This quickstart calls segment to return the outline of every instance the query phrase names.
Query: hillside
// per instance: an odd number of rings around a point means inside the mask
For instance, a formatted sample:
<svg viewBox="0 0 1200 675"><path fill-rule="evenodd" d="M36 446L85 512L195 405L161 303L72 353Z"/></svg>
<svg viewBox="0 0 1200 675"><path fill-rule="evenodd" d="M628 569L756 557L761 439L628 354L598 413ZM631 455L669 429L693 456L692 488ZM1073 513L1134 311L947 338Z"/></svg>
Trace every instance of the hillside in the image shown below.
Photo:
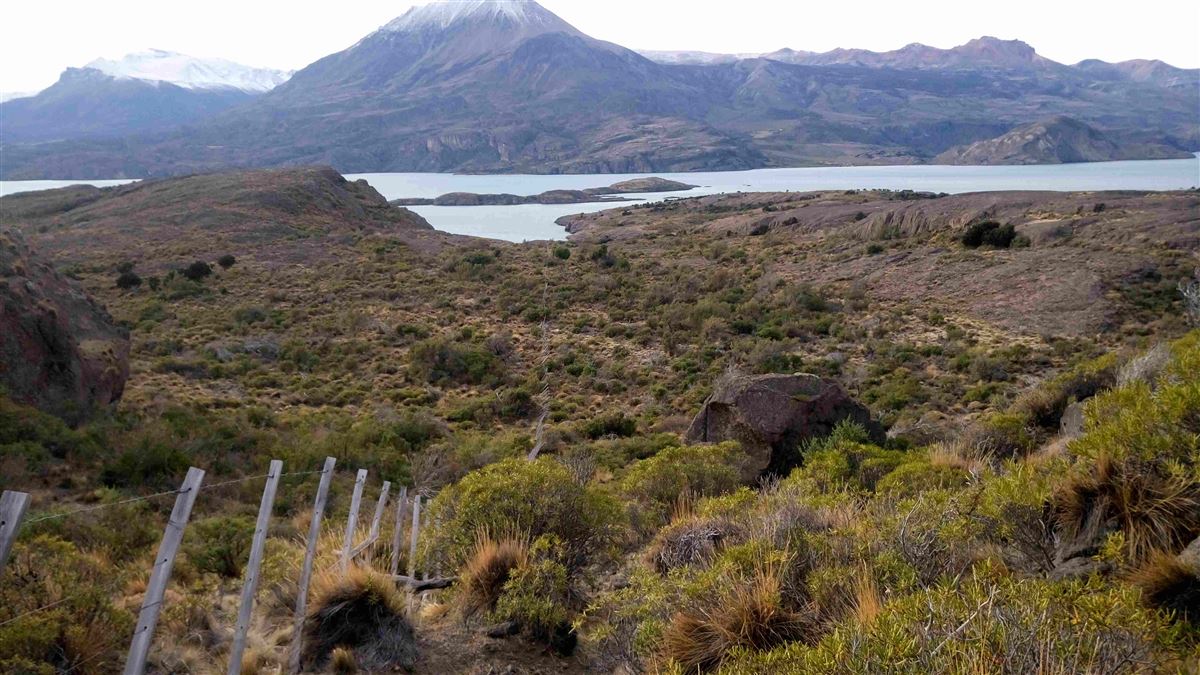
<svg viewBox="0 0 1200 675"><path fill-rule="evenodd" d="M923 163L953 147L996 137L1048 117L1067 114L1109 136L1127 158L1174 156L1200 147L1199 83L1194 72L1149 65L1068 66L1045 59L1024 43L983 37L947 51L918 45L883 54L850 49L824 55L780 51L760 57L659 63L623 47L591 38L533 1L508 0L435 4L415 8L342 51L316 61L270 92L178 131L135 135L117 140L40 144L7 144L4 178L104 178L176 175L219 168L327 164L345 172L434 171L554 173L694 171L806 165Z"/></svg>
<svg viewBox="0 0 1200 675"><path fill-rule="evenodd" d="M650 204L569 219L570 243L511 244L440 234L363 184L316 168L193 176L105 189L79 187L0 198L2 220L130 330L130 375L118 408L74 429L0 394L0 487L32 492L33 506L0 583L0 671L119 671L174 490L189 465L208 470L169 588L149 661L157 671L223 672L268 459L284 461L245 664L268 671L285 664L310 505L326 456L338 460L304 629L307 668L407 669L417 673L662 671L852 673L970 670L1139 673L1182 669L1195 651L1196 509L1198 339L1179 287L1192 279L1200 237L1197 192L923 194L869 191L724 195ZM380 527L389 536L342 574L337 568L356 470L369 470L358 542L382 479L425 498L414 571L449 588L411 593L384 576L395 516L389 507ZM13 264L3 272L20 289L30 272ZM732 627L745 625L749 638L712 640ZM541 419L541 456L527 460Z"/></svg>
<svg viewBox="0 0 1200 675"><path fill-rule="evenodd" d="M969 145L952 148L934 158L935 163L967 165L1007 165L1052 164L1158 158L1176 158L1190 156L1176 149L1154 144L1119 143L1090 126L1068 117L1058 117L1016 128L996 138L976 142Z"/></svg>

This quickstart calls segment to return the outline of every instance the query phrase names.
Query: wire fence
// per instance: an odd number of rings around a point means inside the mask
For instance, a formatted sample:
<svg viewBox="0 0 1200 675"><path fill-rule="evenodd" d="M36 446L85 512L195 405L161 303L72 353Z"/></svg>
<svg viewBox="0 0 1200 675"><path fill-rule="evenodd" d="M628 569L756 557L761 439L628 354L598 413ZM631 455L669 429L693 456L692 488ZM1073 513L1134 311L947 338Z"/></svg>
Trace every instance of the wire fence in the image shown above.
<svg viewBox="0 0 1200 675"><path fill-rule="evenodd" d="M282 462L272 461L272 471L209 484L203 484L204 471L192 468L180 488L24 518L30 499L27 493L4 491L0 503L0 584L6 583L7 557L19 535L40 523L68 519L171 496L175 497L175 506L167 520L158 553L150 569L150 583L145 592L125 669L126 674L143 673L159 611L166 600L164 593L196 499L228 487L259 481L266 481L249 561L244 570L242 605L235 633L243 638L252 609L264 542L267 538L276 485L283 479L322 475L316 494L309 536L306 541L305 564L302 569L297 607L297 621L302 620L308 585L311 581L312 559L316 556L320 530L319 522L323 519L335 470L335 459L327 458L324 469L283 473L274 470L282 467ZM389 483L384 480L365 541L353 546L354 540L362 534L354 508L348 515L345 549L321 570L322 574L330 573L340 564L344 570L359 556L373 557L379 551L381 523L387 502ZM89 587L0 621L2 628L97 593L96 587ZM68 673L75 672L104 654L98 652L62 671ZM109 598L119 592L124 581L117 581L98 590ZM411 551L415 551L420 524L415 516L410 529ZM240 671L240 655L232 649L229 673L235 675ZM357 485L354 504L358 504L366 481L365 471L361 471L362 484ZM296 630L290 652L298 653L302 632ZM392 543L394 559L402 555L398 533ZM420 491L413 489L414 513L419 510ZM397 492L396 501L407 500L408 488ZM295 673L299 666L294 657L287 670ZM404 522L396 522L396 532L402 531ZM398 508L397 515L407 509Z"/></svg>

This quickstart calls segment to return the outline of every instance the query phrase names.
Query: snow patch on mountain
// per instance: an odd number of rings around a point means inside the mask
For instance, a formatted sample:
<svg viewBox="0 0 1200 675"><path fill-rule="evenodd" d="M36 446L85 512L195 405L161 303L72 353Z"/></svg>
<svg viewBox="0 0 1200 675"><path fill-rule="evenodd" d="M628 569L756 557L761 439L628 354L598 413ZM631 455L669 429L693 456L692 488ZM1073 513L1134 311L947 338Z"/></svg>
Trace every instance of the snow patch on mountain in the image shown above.
<svg viewBox="0 0 1200 675"><path fill-rule="evenodd" d="M552 28L569 27L558 17L533 0L443 0L425 5L413 7L403 15L385 25L381 30L389 32L404 32L425 29L445 29L463 21L503 21L517 25Z"/></svg>
<svg viewBox="0 0 1200 675"><path fill-rule="evenodd" d="M85 67L103 72L111 77L168 83L188 89L213 89L230 88L250 92L266 92L288 80L293 73L263 68L256 68L217 58L204 59L162 50L153 49L130 54L115 60L100 58L88 63Z"/></svg>

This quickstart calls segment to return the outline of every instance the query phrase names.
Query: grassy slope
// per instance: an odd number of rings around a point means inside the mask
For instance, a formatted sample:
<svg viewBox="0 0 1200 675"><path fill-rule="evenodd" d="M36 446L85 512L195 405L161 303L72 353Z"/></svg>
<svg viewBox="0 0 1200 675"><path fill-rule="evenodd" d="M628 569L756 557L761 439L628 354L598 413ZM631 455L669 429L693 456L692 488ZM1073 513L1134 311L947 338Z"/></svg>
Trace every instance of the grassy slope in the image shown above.
<svg viewBox="0 0 1200 675"><path fill-rule="evenodd" d="M5 223L20 226L45 253L60 259L122 321L132 326L134 373L119 411L81 433L35 424L17 446L5 445L5 481L37 490L38 504L114 499L122 493L169 487L188 463L208 467L213 478L258 474L269 457L284 457L291 471L315 468L333 453L347 470L362 466L381 476L431 489L454 484L470 471L527 449L543 377L552 397L547 453L591 477L589 488L623 504L639 504L639 480L628 477L634 460L654 456L681 430L713 382L728 367L760 372L813 371L837 378L917 447L974 423L986 425L1023 390L1070 366L1132 342L1134 345L1180 334L1184 326L1174 284L1195 241L1194 194L1058 196L1049 204L1025 197L981 204L962 197L936 201L889 193L736 196L609 212L584 227L577 244L526 246L463 240L393 224L394 215L296 216L296 208L261 196L304 183L268 183L250 202L223 197L221 185L209 184L201 197L214 209L196 209L196 196L153 208L92 201L63 215L21 215ZM27 565L54 564L82 584L90 575L111 577L117 583L93 605L67 605L58 621L87 610L109 612L118 628L134 602L162 505L153 502L107 511L92 521L51 521L37 531L74 542L54 550L47 541L18 552ZM226 488L203 505L193 551L178 578L196 613L183 611L167 622L166 633L181 637L162 657L197 668L213 663L204 644L185 637L229 623L226 609L200 610L236 591L236 562L223 566L211 550L238 546L253 513L255 484ZM581 667L604 668L614 649L656 660L663 622L671 619L633 601L603 597L595 607L638 616L645 641L637 649L591 633ZM288 537L303 530L311 477L291 479L275 539L272 582L286 589L298 550ZM982 214L1015 223L1034 240L1030 249L966 250L955 239L966 222ZM892 593L930 593L941 573L884 569L876 582ZM637 551L665 523L624 521L615 549L637 571ZM237 264L195 284L169 272L196 259L236 254ZM772 499L787 501L787 490L701 507L751 521ZM609 572L626 567L611 562L570 572L573 582L607 594ZM130 261L146 282L134 292L114 289L115 265ZM96 663L117 663L121 631L95 643ZM924 227L875 227L894 209L941 209L897 221ZM885 564L869 555L829 562L832 585L849 566ZM286 591L264 606L269 625L286 625ZM859 499L851 521L869 529L887 524ZM313 205L301 197L301 213L346 214L347 202ZM104 528L137 516L139 525L108 539ZM1045 222L1068 227L1070 235L1039 238ZM793 542L745 542L795 554ZM258 635L266 662L279 636ZM344 512L346 484L337 485L334 513ZM1024 451L1052 432L1032 427ZM535 366L544 348L550 351L546 375ZM647 598L687 589L646 588ZM263 236L275 227L304 236ZM1036 289L1013 282L1037 274ZM914 462L926 461L925 450L908 450Z"/></svg>

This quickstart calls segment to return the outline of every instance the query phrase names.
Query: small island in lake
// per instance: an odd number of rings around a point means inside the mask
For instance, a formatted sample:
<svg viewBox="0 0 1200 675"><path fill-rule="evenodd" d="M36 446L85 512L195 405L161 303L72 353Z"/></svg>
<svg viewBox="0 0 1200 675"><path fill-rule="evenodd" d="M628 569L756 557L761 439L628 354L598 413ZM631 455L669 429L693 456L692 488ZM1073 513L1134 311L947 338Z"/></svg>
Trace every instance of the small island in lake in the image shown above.
<svg viewBox="0 0 1200 675"><path fill-rule="evenodd" d="M449 206L474 206L542 204L546 205L633 201L617 195L641 193L658 193L686 191L698 186L656 177L633 179L616 183L609 186L582 190L551 190L536 195L524 196L509 194L481 194L462 192L448 193L435 198L404 198L390 201L395 206L419 206L426 205Z"/></svg>

